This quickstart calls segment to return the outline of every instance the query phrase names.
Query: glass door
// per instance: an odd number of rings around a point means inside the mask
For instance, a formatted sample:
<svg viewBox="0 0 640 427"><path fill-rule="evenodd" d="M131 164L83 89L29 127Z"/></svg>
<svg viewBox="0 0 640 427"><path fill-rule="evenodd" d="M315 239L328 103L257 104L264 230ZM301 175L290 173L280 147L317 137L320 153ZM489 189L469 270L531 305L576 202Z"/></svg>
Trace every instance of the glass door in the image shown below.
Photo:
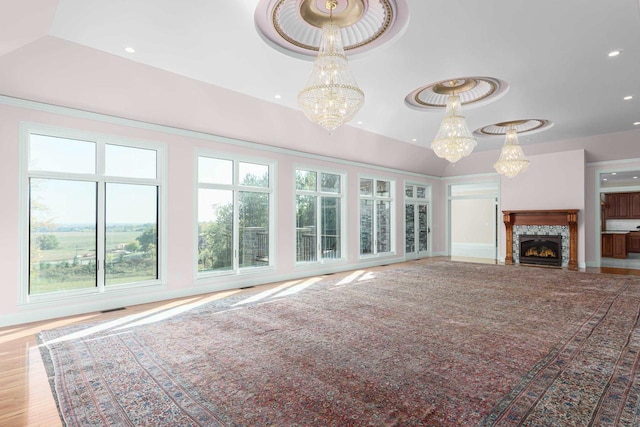
<svg viewBox="0 0 640 427"><path fill-rule="evenodd" d="M405 255L407 259L416 259L422 257L428 256L428 251L429 247L428 240L428 235L430 231L428 219L429 208L427 203L411 202L405 203Z"/></svg>
<svg viewBox="0 0 640 427"><path fill-rule="evenodd" d="M405 257L408 259L414 259L429 256L429 235L430 231L429 220L429 187L421 185L405 184Z"/></svg>

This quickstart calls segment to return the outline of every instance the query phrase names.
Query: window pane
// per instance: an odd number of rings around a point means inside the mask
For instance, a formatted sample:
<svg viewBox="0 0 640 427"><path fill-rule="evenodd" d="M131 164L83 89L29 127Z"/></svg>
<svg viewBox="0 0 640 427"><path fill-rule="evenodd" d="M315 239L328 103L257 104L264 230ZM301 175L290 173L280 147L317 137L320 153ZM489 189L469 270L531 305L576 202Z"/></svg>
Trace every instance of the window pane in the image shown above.
<svg viewBox="0 0 640 427"><path fill-rule="evenodd" d="M29 170L36 171L44 171L74 173L94 174L96 171L96 144L92 142L31 134L29 144Z"/></svg>
<svg viewBox="0 0 640 427"><path fill-rule="evenodd" d="M414 196L413 191L414 187L411 185L406 185L405 188L405 196L408 197L413 198Z"/></svg>
<svg viewBox="0 0 640 427"><path fill-rule="evenodd" d="M156 158L157 154L155 150L129 147L107 144L105 147L105 175L112 176L155 179L157 177L156 170L157 163Z"/></svg>
<svg viewBox="0 0 640 427"><path fill-rule="evenodd" d="M373 254L373 200L360 200L360 254Z"/></svg>
<svg viewBox="0 0 640 427"><path fill-rule="evenodd" d="M321 242L322 258L341 258L340 223L341 219L340 214L341 199L332 197L321 197Z"/></svg>
<svg viewBox="0 0 640 427"><path fill-rule="evenodd" d="M379 197L390 197L390 182L388 181L377 181L376 184L376 195Z"/></svg>
<svg viewBox="0 0 640 427"><path fill-rule="evenodd" d="M316 210L317 199L315 196L303 195L298 195L296 198L296 259L298 262L317 261Z"/></svg>
<svg viewBox="0 0 640 427"><path fill-rule="evenodd" d="M422 205L422 204L418 206L419 230L419 250L424 251L428 250L428 233L429 229L428 224L428 212L427 205Z"/></svg>
<svg viewBox="0 0 640 427"><path fill-rule="evenodd" d="M316 178L317 180L316 172L301 170L296 170L296 189L300 190L317 191Z"/></svg>
<svg viewBox="0 0 640 427"><path fill-rule="evenodd" d="M239 183L244 186L267 187L269 186L269 167L266 165L240 162L238 166L239 170Z"/></svg>
<svg viewBox="0 0 640 427"><path fill-rule="evenodd" d="M233 181L233 162L230 160L218 159L206 157L198 157L198 180L200 183L232 185Z"/></svg>
<svg viewBox="0 0 640 427"><path fill-rule="evenodd" d="M158 200L158 190L156 186L123 184L115 184L107 183L105 193L105 219L106 223L105 238L105 285L139 282L158 279L158 241L157 232Z"/></svg>
<svg viewBox="0 0 640 427"><path fill-rule="evenodd" d="M46 293L79 289L92 288L96 286L96 211L97 183L91 182L45 179L30 179L30 253L29 294L33 295Z"/></svg>
<svg viewBox="0 0 640 427"><path fill-rule="evenodd" d="M240 268L269 265L269 194L265 193L249 192L239 192L239 235L240 249L239 264Z"/></svg>
<svg viewBox="0 0 640 427"><path fill-rule="evenodd" d="M417 198L426 198L426 188L424 187L418 186L417 189Z"/></svg>
<svg viewBox="0 0 640 427"><path fill-rule="evenodd" d="M415 204L406 204L405 207L405 253L415 253Z"/></svg>
<svg viewBox="0 0 640 427"><path fill-rule="evenodd" d="M340 179L341 179L340 175L335 174L321 173L321 191L324 192L336 193L340 193L340 186L341 188Z"/></svg>
<svg viewBox="0 0 640 427"><path fill-rule="evenodd" d="M221 271L233 269L233 192L228 190L198 189L198 271Z"/></svg>
<svg viewBox="0 0 640 427"><path fill-rule="evenodd" d="M389 201L377 201L377 232L376 236L377 242L377 251L378 253L391 251L391 235L390 230L391 222L390 217L391 213Z"/></svg>
<svg viewBox="0 0 640 427"><path fill-rule="evenodd" d="M361 179L360 182L360 195L364 195L369 196L373 195L373 180L371 179Z"/></svg>

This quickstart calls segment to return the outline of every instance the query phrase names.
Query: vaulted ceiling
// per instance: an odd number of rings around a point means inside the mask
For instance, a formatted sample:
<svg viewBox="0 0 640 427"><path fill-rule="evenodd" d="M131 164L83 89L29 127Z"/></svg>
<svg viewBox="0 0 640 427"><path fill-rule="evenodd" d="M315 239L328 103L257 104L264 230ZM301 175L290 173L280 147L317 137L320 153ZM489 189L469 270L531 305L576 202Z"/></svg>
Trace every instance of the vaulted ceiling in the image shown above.
<svg viewBox="0 0 640 427"><path fill-rule="evenodd" d="M552 128L520 137L524 146L640 129L640 95L640 6L638 0L593 1L575 0L525 2L509 0L405 0L409 15L407 26L389 42L349 58L353 75L366 96L365 105L349 126L418 147L428 147L438 129L443 110L419 111L406 106L405 97L419 87L443 80L467 76L487 76L507 82L508 90L492 103L464 108L471 131L495 123L520 119L543 119L553 122ZM297 92L305 85L314 59L288 55L267 44L256 28L254 16L259 0L109 0L1 0L0 35L0 94L111 114L160 102L170 104L185 78L262 100L265 104L293 109L290 116L305 120L296 103ZM72 83L80 74L97 73L89 63L99 63L101 69L112 68L115 81L109 81L106 73L76 94L50 86L52 81ZM173 120L157 119L163 124L182 126L181 115L205 121L210 107L194 106L192 111L174 111ZM500 137L480 137L477 151L498 149L504 140ZM181 77L173 88L153 87L154 83L163 84L155 69ZM134 86L155 94L151 100L136 100ZM112 93L113 86L126 87L131 99ZM136 74L115 72L128 64L136 64ZM56 80L42 81L42 71L57 75ZM202 106L214 102L202 95ZM622 52L616 57L607 56L614 49ZM126 47L135 47L135 54L125 51ZM149 119L144 114L131 118Z"/></svg>

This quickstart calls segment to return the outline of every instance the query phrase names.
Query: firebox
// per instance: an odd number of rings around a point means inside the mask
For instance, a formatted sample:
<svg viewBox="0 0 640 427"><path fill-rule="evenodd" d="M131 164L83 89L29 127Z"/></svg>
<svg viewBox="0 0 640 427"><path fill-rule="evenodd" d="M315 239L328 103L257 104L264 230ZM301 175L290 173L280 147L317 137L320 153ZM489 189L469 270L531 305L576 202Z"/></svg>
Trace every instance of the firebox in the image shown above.
<svg viewBox="0 0 640 427"><path fill-rule="evenodd" d="M562 238L558 235L519 235L519 245L520 249L519 258L521 264L529 264L551 266L562 266Z"/></svg>

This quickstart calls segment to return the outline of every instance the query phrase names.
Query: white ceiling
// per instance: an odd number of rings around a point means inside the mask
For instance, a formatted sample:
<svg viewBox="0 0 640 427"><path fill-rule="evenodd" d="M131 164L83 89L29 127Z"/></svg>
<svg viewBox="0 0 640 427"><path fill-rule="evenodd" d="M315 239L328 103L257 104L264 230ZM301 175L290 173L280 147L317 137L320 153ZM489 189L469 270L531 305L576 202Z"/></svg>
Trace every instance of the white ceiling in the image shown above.
<svg viewBox="0 0 640 427"><path fill-rule="evenodd" d="M449 78L469 76L495 77L509 83L509 91L494 103L464 109L471 130L493 123L519 119L546 119L555 123L550 130L520 137L523 145L640 129L632 123L640 121L640 9L638 0L540 0L533 2L506 0L407 0L410 17L406 30L390 42L350 60L352 71L366 98L365 106L350 125L396 139L428 147L438 128L443 111L417 111L404 105L405 96L418 87ZM48 31L49 35L271 102L297 109L296 96L308 78L312 62L284 54L267 45L255 28L253 15L259 0L59 0ZM480 138L477 150L495 149L502 145L501 137ZM606 54L615 49L623 52L612 59ZM126 45L136 48L134 55L124 51ZM634 96L633 100L623 101L626 95Z"/></svg>

